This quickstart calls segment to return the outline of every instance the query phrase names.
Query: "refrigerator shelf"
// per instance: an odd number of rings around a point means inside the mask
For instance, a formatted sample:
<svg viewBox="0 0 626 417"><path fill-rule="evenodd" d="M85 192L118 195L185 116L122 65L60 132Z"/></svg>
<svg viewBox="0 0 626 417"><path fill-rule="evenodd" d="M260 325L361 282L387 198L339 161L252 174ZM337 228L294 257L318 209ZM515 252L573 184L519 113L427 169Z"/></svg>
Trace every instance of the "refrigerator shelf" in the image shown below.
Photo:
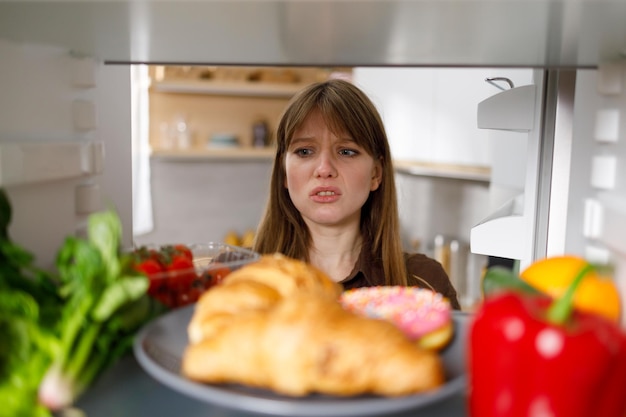
<svg viewBox="0 0 626 417"><path fill-rule="evenodd" d="M510 200L497 210L471 229L470 234L470 244L472 253L512 259L522 259L526 250L526 240L521 237L525 235L524 231L527 226L527 221L523 214L524 206L524 195L522 194Z"/></svg>
<svg viewBox="0 0 626 417"><path fill-rule="evenodd" d="M104 160L104 144L100 141L81 142L75 141L68 141L58 142L53 142L0 143L0 186L29 184L94 175L102 173Z"/></svg>

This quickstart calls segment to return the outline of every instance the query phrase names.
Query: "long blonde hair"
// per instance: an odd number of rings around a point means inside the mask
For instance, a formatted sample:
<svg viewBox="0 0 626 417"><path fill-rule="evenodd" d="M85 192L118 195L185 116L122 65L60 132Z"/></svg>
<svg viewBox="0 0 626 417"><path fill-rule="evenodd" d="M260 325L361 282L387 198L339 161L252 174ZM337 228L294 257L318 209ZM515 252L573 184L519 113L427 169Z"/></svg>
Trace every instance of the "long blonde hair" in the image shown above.
<svg viewBox="0 0 626 417"><path fill-rule="evenodd" d="M346 132L373 158L380 161L382 168L382 181L378 189L371 192L361 211L360 229L365 247L371 248L370 258L381 260L387 285L407 285L407 275L400 238L397 198L393 165L388 141L382 120L376 108L365 93L348 81L335 79L308 86L291 100L281 118L276 133L276 151L270 185L270 193L265 212L258 228L253 249L261 254L279 252L289 257L309 261L310 233L301 215L292 202L285 186L286 173L284 163L285 155L294 133L313 110L319 110L330 129L336 132Z"/></svg>

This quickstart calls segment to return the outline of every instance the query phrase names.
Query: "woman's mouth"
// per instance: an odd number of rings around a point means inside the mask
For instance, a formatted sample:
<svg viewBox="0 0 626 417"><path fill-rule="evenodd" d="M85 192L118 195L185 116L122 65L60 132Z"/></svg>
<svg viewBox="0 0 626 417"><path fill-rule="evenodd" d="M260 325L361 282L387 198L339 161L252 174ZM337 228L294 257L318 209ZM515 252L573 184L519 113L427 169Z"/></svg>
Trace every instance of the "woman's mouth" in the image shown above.
<svg viewBox="0 0 626 417"><path fill-rule="evenodd" d="M333 187L318 187L313 189L309 197L314 201L320 203L331 203L336 201L340 198L341 194L340 190L336 189Z"/></svg>

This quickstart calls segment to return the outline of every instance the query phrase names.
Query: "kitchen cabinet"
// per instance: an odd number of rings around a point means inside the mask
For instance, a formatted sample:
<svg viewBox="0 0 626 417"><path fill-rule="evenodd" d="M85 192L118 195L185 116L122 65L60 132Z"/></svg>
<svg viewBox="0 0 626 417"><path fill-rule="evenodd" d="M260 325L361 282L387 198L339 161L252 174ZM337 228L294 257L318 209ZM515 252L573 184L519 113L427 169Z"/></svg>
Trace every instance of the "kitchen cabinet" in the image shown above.
<svg viewBox="0 0 626 417"><path fill-rule="evenodd" d="M147 110L149 121L150 145L155 154L164 151L171 156L171 151L184 150L186 155L193 157L193 152L200 152L202 156L237 158L237 150L242 150L241 158L260 157L265 154L264 149L254 146L253 125L263 121L267 129L267 143L271 138L271 133L275 128L282 113L293 95L312 82L327 79L334 71L323 67L290 68L286 67L179 66L162 66L154 65L149 67L149 106ZM219 137L227 139L228 153L221 152L225 143L213 141ZM349 68L335 71L349 77ZM216 148L221 148L216 152L204 152Z"/></svg>
<svg viewBox="0 0 626 417"><path fill-rule="evenodd" d="M272 159L273 147L257 148L252 146L252 122L264 118L274 127L291 97L309 83L329 78L331 71L322 67L299 68L288 78L295 82L279 82L249 81L250 76L260 70L256 67L242 70L225 67L213 67L151 66L150 71L150 122L152 157L171 161L196 160L247 160ZM395 161L399 172L410 175L472 180L489 182L490 171L484 135L477 129L475 119L475 103L494 87L486 86L481 77L490 72L464 69L448 71L449 75L436 77L438 82L431 82L435 73L431 70L401 69L373 69L356 67L335 71L350 78L370 95L385 119L393 154L403 156ZM181 148L167 139L163 140L163 124L183 118L193 138L189 147ZM221 133L228 132L238 140L238 146L224 149L211 146L210 136L216 132ZM419 110L410 116L393 103L400 93L402 104ZM473 95L458 88L464 82L475 82ZM463 105L450 109L450 103L462 99L471 105ZM216 76L212 79L202 79L202 73L211 70ZM261 67L265 71L284 71L277 67ZM446 120L439 120L442 108L447 109ZM433 96L443 96L439 104L431 102ZM254 116L260 109L267 112L264 117ZM524 72L508 71L517 75Z"/></svg>
<svg viewBox="0 0 626 417"><path fill-rule="evenodd" d="M177 80L175 81L158 81L153 83L152 87L155 92L170 93L177 93L232 96L251 97L280 98L291 98L294 94L308 84L300 82L296 83L269 83L246 81L222 81L200 80Z"/></svg>
<svg viewBox="0 0 626 417"><path fill-rule="evenodd" d="M208 161L240 161L273 160L275 151L273 147L259 148L246 147L242 148L212 149L208 148L190 149L153 149L151 152L152 159L166 160L171 161L199 161L203 160Z"/></svg>

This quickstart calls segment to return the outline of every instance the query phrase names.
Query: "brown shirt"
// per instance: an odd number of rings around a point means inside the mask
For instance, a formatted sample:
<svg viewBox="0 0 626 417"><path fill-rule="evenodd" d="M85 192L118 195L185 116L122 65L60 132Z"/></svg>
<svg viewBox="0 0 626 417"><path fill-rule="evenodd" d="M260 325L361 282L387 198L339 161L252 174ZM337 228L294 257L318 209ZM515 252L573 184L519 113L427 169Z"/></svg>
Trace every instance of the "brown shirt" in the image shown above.
<svg viewBox="0 0 626 417"><path fill-rule="evenodd" d="M408 277L409 285L424 288L428 288L437 292L441 293L444 297L448 298L453 309L460 310L461 308L457 298L457 294L441 264L433 259L421 254L415 253L411 254L405 253L405 260L408 273ZM340 282L343 286L345 290L353 288L385 285L383 268L381 260L368 255L368 251L364 248L361 252L353 270L347 278Z"/></svg>

